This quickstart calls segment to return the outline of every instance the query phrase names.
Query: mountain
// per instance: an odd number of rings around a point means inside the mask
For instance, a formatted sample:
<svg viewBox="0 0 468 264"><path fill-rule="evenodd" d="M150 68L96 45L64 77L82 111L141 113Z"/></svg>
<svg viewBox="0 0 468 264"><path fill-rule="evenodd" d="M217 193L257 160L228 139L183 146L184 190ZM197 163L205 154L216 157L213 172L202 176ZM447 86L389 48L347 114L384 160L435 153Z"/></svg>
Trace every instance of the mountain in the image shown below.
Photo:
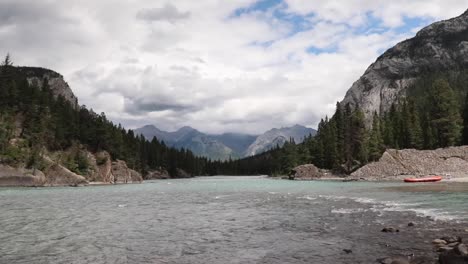
<svg viewBox="0 0 468 264"><path fill-rule="evenodd" d="M294 125L296 126L277 129L277 128L272 129L257 137L257 138L247 149L244 154L244 156L252 156L270 150L278 145L283 146L285 142L292 138L293 138L296 143L300 143L303 142L304 138L310 135L315 135L316 131L313 129L309 128L299 125Z"/></svg>
<svg viewBox="0 0 468 264"><path fill-rule="evenodd" d="M419 31L415 37L404 41L391 48L382 55L367 69L362 77L351 86L342 102L360 106L364 112L369 123L373 112L382 113L390 109L391 105L406 95L408 91L417 80L427 74L431 74L466 69L468 65L468 10L459 17L431 24Z"/></svg>
<svg viewBox="0 0 468 264"><path fill-rule="evenodd" d="M143 135L146 139L151 140L154 136L159 140L164 141L168 146L175 147L179 149L183 148L191 150L196 155L206 157L217 160L226 160L230 158L236 158L240 157L239 152L236 152L236 147L234 142L240 142L235 140L236 137L232 137L225 135L213 136L202 133L197 130L187 126L181 128L176 131L172 132L163 131L157 128L153 125L147 125L134 131L136 132L134 133ZM244 135L248 137L250 136Z"/></svg>
<svg viewBox="0 0 468 264"><path fill-rule="evenodd" d="M315 134L315 130L297 125L289 128L273 129L260 136L251 135L236 133L226 133L219 135L213 135L205 134L197 130L190 127L185 127L173 132L167 132L159 129L152 125L147 125L134 131L137 134L142 134L146 139L150 140L154 137L165 142L169 146L175 147L180 149L183 148L191 150L195 155L206 157L213 159L227 160L230 158L239 158L253 155L261 153L279 145L282 146L289 138L293 137L297 143L302 142L303 138L311 134Z"/></svg>

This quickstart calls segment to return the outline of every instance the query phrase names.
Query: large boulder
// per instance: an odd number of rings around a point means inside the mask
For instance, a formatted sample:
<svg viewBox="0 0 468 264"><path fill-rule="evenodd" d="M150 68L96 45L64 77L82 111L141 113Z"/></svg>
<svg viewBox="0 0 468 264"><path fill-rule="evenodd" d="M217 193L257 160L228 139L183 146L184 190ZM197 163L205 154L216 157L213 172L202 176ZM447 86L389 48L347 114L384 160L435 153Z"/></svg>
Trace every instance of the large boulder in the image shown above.
<svg viewBox="0 0 468 264"><path fill-rule="evenodd" d="M401 150L389 149L383 154L379 161L371 163L359 169L352 174L353 177L372 180L399 179L406 177L409 175L416 176L425 176L433 174L443 175L444 174L449 174L453 177L463 177L467 175L468 169L468 146L463 146L459 147L454 147L432 150L421 150L409 149Z"/></svg>
<svg viewBox="0 0 468 264"><path fill-rule="evenodd" d="M309 180L318 179L324 176L324 173L318 168L315 165L311 164L304 164L306 165L301 165L296 167L292 169L289 175L289 179L304 180Z"/></svg>

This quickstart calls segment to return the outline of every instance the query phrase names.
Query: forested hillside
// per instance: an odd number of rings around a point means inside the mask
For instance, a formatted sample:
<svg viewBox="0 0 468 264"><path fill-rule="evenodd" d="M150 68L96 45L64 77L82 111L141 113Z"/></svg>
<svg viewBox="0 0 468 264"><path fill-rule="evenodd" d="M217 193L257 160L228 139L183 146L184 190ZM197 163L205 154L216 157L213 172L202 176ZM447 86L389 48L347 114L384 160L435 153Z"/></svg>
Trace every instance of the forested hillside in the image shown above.
<svg viewBox="0 0 468 264"><path fill-rule="evenodd" d="M8 55L0 66L0 164L7 164L13 166L23 166L40 169L44 166L42 158L44 152L65 150L78 145L83 146L91 152L108 151L114 160L118 159L126 161L129 167L143 173L151 170L163 168L168 170L172 176L177 176L177 168L182 169L193 175L202 175L210 173L210 162L205 158L195 157L192 152L184 150L177 150L166 146L155 138L149 142L141 136L136 136L132 130L127 130L120 125L114 124L106 118L104 113L98 114L88 109L84 106L78 107L72 102L52 92L47 81L43 81L41 87L28 83L24 68L14 66ZM85 170L87 165L85 159L79 151L68 162L74 171ZM28 72L35 71L50 71L42 68L28 68Z"/></svg>
<svg viewBox="0 0 468 264"><path fill-rule="evenodd" d="M309 137L302 145L286 144L282 149L278 148L264 154L241 160L217 164L218 172L226 174L286 174L294 167L301 164L312 163L321 168L333 170L340 173L350 173L360 167L372 161L378 160L386 149L392 148L397 149L411 148L420 149L431 149L468 144L468 71L462 70L442 73L424 74L412 86L407 89L408 93L390 107L390 110L382 114L374 113L372 125L366 126L365 116L359 106L353 107L349 104L343 105L338 102L335 113L332 117L321 120L316 137Z"/></svg>

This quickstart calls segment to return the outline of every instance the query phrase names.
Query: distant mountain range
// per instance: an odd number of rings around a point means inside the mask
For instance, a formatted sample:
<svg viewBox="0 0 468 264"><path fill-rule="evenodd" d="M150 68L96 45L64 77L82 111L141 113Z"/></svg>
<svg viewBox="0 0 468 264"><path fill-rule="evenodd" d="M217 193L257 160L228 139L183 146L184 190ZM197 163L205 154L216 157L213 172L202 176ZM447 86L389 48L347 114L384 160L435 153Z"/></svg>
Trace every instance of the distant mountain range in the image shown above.
<svg viewBox="0 0 468 264"><path fill-rule="evenodd" d="M146 139L151 140L154 136L159 140L164 141L166 145L178 148L183 148L191 150L194 154L212 159L226 160L230 158L240 158L255 155L269 150L277 145L282 146L289 138L294 138L296 143L301 143L306 136L315 135L316 130L299 125L279 129L275 128L266 132L261 135L252 135L236 133L226 133L219 135L211 135L203 133L193 128L185 126L176 131L172 132L163 131L152 125L146 125L146 126L136 129L134 133L143 135Z"/></svg>

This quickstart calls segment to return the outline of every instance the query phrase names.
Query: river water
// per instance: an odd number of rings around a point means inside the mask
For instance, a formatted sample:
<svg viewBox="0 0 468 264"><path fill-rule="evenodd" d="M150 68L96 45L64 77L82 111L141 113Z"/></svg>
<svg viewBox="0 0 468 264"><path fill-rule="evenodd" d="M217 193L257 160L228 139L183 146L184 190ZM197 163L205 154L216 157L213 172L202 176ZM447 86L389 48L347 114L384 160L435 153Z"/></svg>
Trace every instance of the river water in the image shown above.
<svg viewBox="0 0 468 264"><path fill-rule="evenodd" d="M0 188L0 263L376 263L377 258L402 254L429 255L435 257L429 242L438 236L463 230L468 220L468 186L462 184L450 185L441 183L408 185L398 183L332 182L316 182L275 180L258 177L202 177L193 179L155 181L138 184L73 188ZM390 234L379 232L385 226L399 227L400 233ZM407 227L409 221L416 223L414 227ZM348 255L343 249L353 250Z"/></svg>

